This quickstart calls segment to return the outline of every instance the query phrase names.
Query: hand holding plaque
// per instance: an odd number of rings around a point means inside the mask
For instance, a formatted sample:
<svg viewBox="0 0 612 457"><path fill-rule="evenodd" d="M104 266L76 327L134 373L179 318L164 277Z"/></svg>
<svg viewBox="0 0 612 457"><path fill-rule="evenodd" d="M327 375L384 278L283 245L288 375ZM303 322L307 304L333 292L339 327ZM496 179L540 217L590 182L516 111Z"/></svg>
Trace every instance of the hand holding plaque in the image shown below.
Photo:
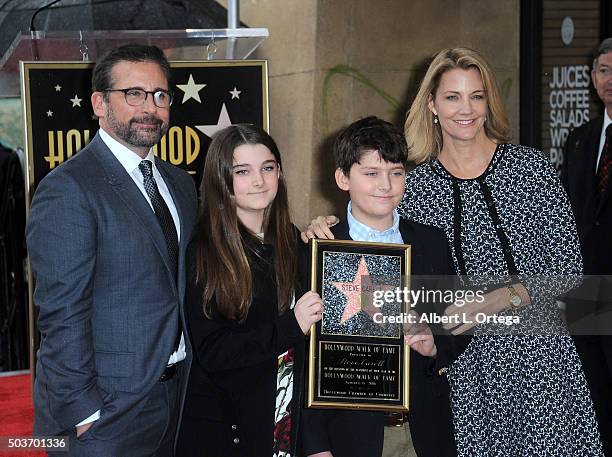
<svg viewBox="0 0 612 457"><path fill-rule="evenodd" d="M294 309L294 313L299 326L305 335L307 334L313 324L321 320L323 305L321 298L316 292L309 291L297 300Z"/></svg>

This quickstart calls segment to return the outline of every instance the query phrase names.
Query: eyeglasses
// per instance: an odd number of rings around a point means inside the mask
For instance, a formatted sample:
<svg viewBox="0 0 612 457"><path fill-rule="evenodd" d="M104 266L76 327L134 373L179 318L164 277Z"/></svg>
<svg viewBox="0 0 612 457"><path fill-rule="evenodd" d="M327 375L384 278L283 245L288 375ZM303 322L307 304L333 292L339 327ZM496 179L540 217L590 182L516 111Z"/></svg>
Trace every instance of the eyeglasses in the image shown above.
<svg viewBox="0 0 612 457"><path fill-rule="evenodd" d="M126 103L131 106L142 106L146 101L150 93L153 97L154 105L160 108L168 108L172 105L173 97L169 91L164 90L146 91L140 88L127 88L125 89L105 89L101 92L122 92L124 95Z"/></svg>

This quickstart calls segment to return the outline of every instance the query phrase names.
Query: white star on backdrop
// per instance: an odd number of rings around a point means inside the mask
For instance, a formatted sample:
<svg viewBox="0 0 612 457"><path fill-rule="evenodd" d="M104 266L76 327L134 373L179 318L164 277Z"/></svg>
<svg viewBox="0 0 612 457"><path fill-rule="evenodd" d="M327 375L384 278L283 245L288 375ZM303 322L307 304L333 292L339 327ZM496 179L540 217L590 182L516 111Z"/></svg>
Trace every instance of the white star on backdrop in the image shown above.
<svg viewBox="0 0 612 457"><path fill-rule="evenodd" d="M62 87L62 85L61 87L58 83L56 86L54 86L56 92L57 92L61 91Z"/></svg>
<svg viewBox="0 0 612 457"><path fill-rule="evenodd" d="M239 92L235 86L234 89L231 91L228 92L232 95L232 99L236 98L238 99L240 98L239 95L241 92L240 90Z"/></svg>
<svg viewBox="0 0 612 457"><path fill-rule="evenodd" d="M49 110L46 112L46 113L48 117L52 117L53 115L53 111Z"/></svg>
<svg viewBox="0 0 612 457"><path fill-rule="evenodd" d="M81 107L81 103L82 99L77 97L79 96L75 94L74 98L70 99L69 99L72 103L72 107L78 106Z"/></svg>
<svg viewBox="0 0 612 457"><path fill-rule="evenodd" d="M232 125L226 106L223 103L217 124L213 125L196 125L195 127L209 137L212 137L213 134L222 129L231 125Z"/></svg>
<svg viewBox="0 0 612 457"><path fill-rule="evenodd" d="M187 101L192 98L199 103L201 103L199 92L201 90L207 85L205 84L197 84L194 82L193 75L189 74L188 84L177 84L177 87L183 91L184 95L182 101L182 105Z"/></svg>

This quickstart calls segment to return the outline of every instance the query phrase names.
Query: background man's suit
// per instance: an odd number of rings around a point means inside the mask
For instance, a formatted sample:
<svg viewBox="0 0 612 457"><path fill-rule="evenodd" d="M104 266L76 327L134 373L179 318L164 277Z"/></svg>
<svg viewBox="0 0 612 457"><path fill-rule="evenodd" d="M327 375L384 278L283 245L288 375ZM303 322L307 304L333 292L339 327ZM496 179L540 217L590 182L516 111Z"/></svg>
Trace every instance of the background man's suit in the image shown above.
<svg viewBox="0 0 612 457"><path fill-rule="evenodd" d="M36 280L35 303L39 308L39 328L41 332L41 346L38 356L35 389L35 434L50 435L74 433L75 425L95 411L101 409L101 417L78 440L96 440L95 456L140 455L137 449L130 450L113 447L129 431L163 372L175 345L178 319L183 319L184 271L185 248L190 238L197 211L197 200L193 180L184 172L158 159L155 164L169 189L180 219L180 238L177 280L171 267L165 239L154 212L134 182L97 134L93 141L73 158L47 175L40 183L30 209L27 236L29 255ZM191 351L187 340L187 358L181 364L181 370L189 370ZM180 395L184 394L183 386L179 386Z"/></svg>
<svg viewBox="0 0 612 457"><path fill-rule="evenodd" d="M608 185L599 208L596 208L595 188L596 180L595 175L603 118L599 117L571 132L566 142L564 160L561 172L561 180L569 196L576 221L581 243L585 274L612 274L612 229L612 185Z"/></svg>
<svg viewBox="0 0 612 457"><path fill-rule="evenodd" d="M575 217L581 245L585 275L612 275L612 186L610 181L601 199L600 206L596 206L596 172L603 118L599 117L571 132L565 146L565 156L561 174L561 180L568 194ZM583 296L592 299L577 301L568 300L568 317L577 313L593 313L595 319L586 324L591 327L596 324L599 328L593 333L607 333L607 335L592 336L578 335L574 338L588 382L597 415L602 440L607 455L612 455L612 364L612 340L610 322L609 305L601 301L612 297L612 287L609 281L589 281L580 289ZM583 332L588 333L588 328L584 328Z"/></svg>

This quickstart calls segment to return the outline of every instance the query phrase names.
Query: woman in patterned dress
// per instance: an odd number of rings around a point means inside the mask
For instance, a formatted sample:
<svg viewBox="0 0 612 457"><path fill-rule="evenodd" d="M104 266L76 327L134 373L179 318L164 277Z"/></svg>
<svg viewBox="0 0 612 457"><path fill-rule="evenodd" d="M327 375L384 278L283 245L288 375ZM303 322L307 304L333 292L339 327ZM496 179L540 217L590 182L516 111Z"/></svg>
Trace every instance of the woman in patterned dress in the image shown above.
<svg viewBox="0 0 612 457"><path fill-rule="evenodd" d="M310 326L321 319L322 305L320 297L314 292L299 293L298 242L297 231L290 221L286 188L278 149L272 137L255 125L240 124L228 127L216 134L207 152L201 188L201 212L188 252L187 268L188 274L185 303L189 334L194 353L179 436L177 455L184 457L289 457L295 454L301 388L292 389L294 385L301 387L299 354Z"/></svg>
<svg viewBox="0 0 612 457"><path fill-rule="evenodd" d="M551 165L541 151L509 143L510 129L494 74L482 56L470 49L456 48L440 51L432 61L408 114L405 127L410 159L419 165L407 175L404 199L398 210L403 218L444 229L450 244L456 270L467 286L487 288L484 302L449 307L445 314L461 323L446 328L456 335L474 334L464 351L441 372L449 381L458 457L598 457L603 456L593 408L583 371L573 343L563 323L555 299L579 283L582 262L574 219L565 193ZM318 217L301 236L331 238L328 226L336 218ZM478 323L476 316L486 319L495 315L520 320L513 325Z"/></svg>
<svg viewBox="0 0 612 457"><path fill-rule="evenodd" d="M468 316L462 324L446 326L454 334L475 333L465 351L445 370L450 386L458 455L463 457L600 456L602 451L593 409L582 368L573 343L562 322L555 298L578 284L582 263L575 224L567 198L551 165L541 152L524 146L509 144L510 130L493 72L482 56L470 49L456 48L441 51L433 59L407 117L405 128L411 159L419 165L407 176L406 192L400 210L403 217L444 229L452 249L456 270L470 285L491 283L484 303L473 302L462 307L451 305L446 311L446 315ZM520 321L510 326L492 323L476 324L475 316L517 316Z"/></svg>

